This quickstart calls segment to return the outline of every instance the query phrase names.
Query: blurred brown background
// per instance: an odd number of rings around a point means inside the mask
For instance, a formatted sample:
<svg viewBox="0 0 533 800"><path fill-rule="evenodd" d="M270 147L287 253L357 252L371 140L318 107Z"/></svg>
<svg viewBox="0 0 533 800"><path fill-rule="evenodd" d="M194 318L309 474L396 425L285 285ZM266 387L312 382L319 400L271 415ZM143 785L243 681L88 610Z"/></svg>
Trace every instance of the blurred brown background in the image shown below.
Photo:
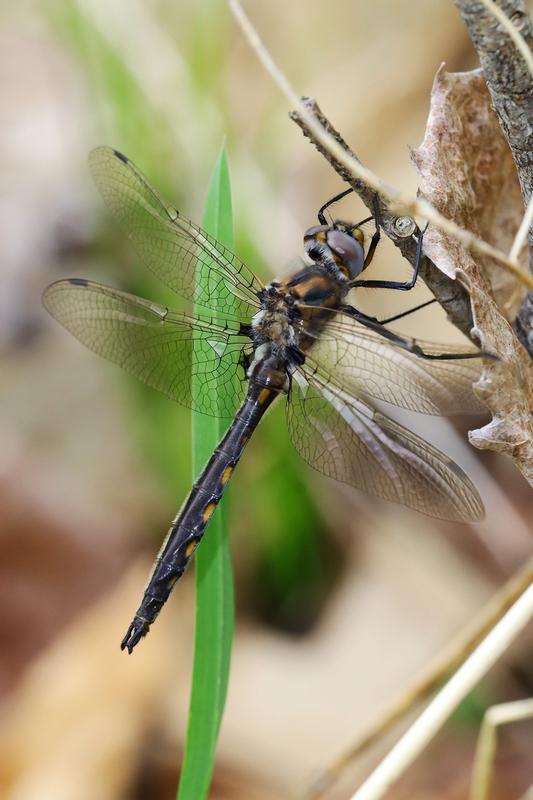
<svg viewBox="0 0 533 800"><path fill-rule="evenodd" d="M344 187L287 116L288 108L220 2L25 0L0 6L0 443L0 614L1 665L0 795L11 800L173 798L187 717L194 621L194 587L191 569L148 637L129 660L117 649L161 539L191 483L189 413L144 388L79 345L41 309L40 294L50 280L82 275L157 299L161 290L139 263L98 198L85 165L89 149L105 142L125 152L163 193L192 219L200 219L209 174L224 137L230 161L237 251L263 278L282 273L301 250L301 232L315 221L318 206ZM482 492L488 518L477 526L453 526L360 495L309 470L290 447L281 406L265 420L232 482L230 515L238 611L232 673L211 797L271 800L294 796L368 725L531 553L531 496L524 480L505 459L472 450L465 441L472 420L411 419L409 423L462 465ZM476 57L451 0L357 0L327 4L254 2L245 5L272 53L299 91L313 96L363 161L387 181L414 192L418 184L407 150L422 141L433 75L443 60L452 71L477 67ZM390 797L399 798L465 798L475 741L484 709L493 703L533 695L530 630L474 693ZM519 797L533 781L533 723L520 723L502 735L493 798ZM433 305L400 327L429 339L459 343L461 336ZM419 286L409 297L361 296L362 306L385 315L422 301L427 290ZM327 796L345 798L391 742L383 742ZM373 274L404 274L407 266L385 246ZM344 201L341 216L366 216L355 200Z"/></svg>

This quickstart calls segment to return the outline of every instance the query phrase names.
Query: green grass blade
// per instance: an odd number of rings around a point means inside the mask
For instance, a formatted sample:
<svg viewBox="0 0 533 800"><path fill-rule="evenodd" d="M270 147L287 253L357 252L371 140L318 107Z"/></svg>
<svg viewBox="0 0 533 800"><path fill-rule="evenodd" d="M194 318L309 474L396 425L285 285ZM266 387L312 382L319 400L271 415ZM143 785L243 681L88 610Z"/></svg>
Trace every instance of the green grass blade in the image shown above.
<svg viewBox="0 0 533 800"><path fill-rule="evenodd" d="M177 800L201 800L207 796L214 765L217 739L225 703L229 676L234 617L233 581L227 527L226 497L214 515L204 538L195 556L196 605L195 649L187 735ZM203 219L203 227L228 247L233 248L231 200L228 166L224 149L221 149L210 182ZM227 423L201 414L192 414L193 471L195 478L205 464L224 433Z"/></svg>

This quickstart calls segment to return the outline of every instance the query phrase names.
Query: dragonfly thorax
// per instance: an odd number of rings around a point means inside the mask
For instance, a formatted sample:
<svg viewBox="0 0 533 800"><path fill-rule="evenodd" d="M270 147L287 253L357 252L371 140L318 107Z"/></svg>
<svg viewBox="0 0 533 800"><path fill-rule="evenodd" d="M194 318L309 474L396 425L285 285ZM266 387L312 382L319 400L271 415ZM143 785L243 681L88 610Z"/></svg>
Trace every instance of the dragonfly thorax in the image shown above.
<svg viewBox="0 0 533 800"><path fill-rule="evenodd" d="M254 356L247 373L249 378L262 385L286 393L289 387L289 377L294 368L294 362L299 360L299 340L301 328L301 315L294 295L278 282L272 281L260 293L261 310L254 315L251 323L254 346Z"/></svg>
<svg viewBox="0 0 533 800"><path fill-rule="evenodd" d="M301 317L294 295L277 282L273 281L265 287L261 294L261 310L252 318L252 336L254 343L257 347L265 343L271 343L275 352L282 354L286 348L297 346L297 330Z"/></svg>

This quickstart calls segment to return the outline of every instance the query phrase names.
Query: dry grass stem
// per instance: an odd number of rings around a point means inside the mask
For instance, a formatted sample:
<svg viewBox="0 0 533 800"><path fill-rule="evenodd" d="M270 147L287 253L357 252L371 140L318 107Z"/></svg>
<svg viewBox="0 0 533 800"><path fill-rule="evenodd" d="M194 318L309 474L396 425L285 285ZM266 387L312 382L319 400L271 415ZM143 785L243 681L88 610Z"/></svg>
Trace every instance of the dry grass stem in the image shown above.
<svg viewBox="0 0 533 800"><path fill-rule="evenodd" d="M412 685L405 690L348 749L319 775L304 795L307 800L318 798L332 785L355 759L362 755L418 704L424 700L435 690L445 677L458 667L509 609L516 600L533 581L533 557L525 565L521 570L505 583L472 622L434 659Z"/></svg>
<svg viewBox="0 0 533 800"><path fill-rule="evenodd" d="M394 187L383 181L375 174L349 155L335 140L312 115L305 106L300 97L293 88L287 78L274 61L238 0L228 0L230 8L251 46L269 74L286 97L291 105L297 108L298 112L305 121L309 128L324 147L328 149L334 157L344 165L346 169L368 185L375 191L388 199L401 200L400 192Z"/></svg>
<svg viewBox="0 0 533 800"><path fill-rule="evenodd" d="M364 783L352 796L351 800L379 800L423 751L460 703L503 654L533 617L533 584L531 584L476 649L455 673Z"/></svg>
<svg viewBox="0 0 533 800"><path fill-rule="evenodd" d="M477 746L471 785L470 800L487 800L489 796L493 770L494 759L497 747L497 728L515 722L533 718L533 699L526 699L493 706L487 710L482 723Z"/></svg>

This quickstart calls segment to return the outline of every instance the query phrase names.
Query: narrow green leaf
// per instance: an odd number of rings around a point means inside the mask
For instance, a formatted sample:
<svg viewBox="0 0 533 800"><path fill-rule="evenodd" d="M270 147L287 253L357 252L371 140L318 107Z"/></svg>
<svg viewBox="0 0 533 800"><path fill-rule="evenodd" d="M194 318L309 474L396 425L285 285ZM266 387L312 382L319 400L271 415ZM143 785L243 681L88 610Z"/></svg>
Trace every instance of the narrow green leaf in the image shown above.
<svg viewBox="0 0 533 800"><path fill-rule="evenodd" d="M233 581L227 527L226 497L213 516L203 540L195 555L196 607L195 649L187 737L177 800L201 800L207 796L214 765L217 739L225 703L229 676L234 617ZM210 182L203 219L203 227L225 245L233 247L231 199L228 165L223 147L216 163ZM225 431L228 423L202 414L192 414L193 472L195 478L206 463ZM223 386L218 392L223 402L228 399L223 397Z"/></svg>

